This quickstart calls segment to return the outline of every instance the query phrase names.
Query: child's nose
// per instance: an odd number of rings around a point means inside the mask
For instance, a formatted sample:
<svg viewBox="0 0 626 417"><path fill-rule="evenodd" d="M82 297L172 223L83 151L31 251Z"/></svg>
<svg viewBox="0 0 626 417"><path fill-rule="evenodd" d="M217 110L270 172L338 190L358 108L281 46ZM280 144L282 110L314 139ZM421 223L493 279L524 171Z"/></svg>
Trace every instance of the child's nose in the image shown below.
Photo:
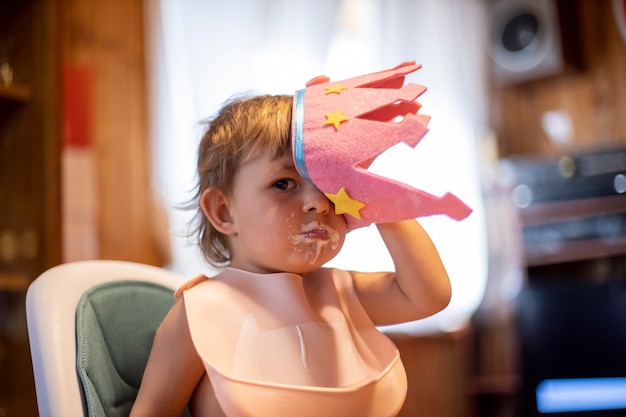
<svg viewBox="0 0 626 417"><path fill-rule="evenodd" d="M326 214L329 212L331 204L327 197L311 183L307 182L305 186L305 200L303 208L303 211L308 212L316 212L320 214Z"/></svg>

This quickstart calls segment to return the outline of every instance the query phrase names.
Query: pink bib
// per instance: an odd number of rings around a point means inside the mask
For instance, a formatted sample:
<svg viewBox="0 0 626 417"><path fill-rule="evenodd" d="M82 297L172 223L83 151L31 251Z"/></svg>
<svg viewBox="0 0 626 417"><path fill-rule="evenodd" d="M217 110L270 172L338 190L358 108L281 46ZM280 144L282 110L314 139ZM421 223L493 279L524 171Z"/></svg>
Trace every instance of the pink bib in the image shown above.
<svg viewBox="0 0 626 417"><path fill-rule="evenodd" d="M228 417L334 417L393 417L398 413L404 401L407 386L406 375L396 346L374 326L355 295L351 277L347 272L333 269L322 269L303 278L295 273L259 274L228 268L214 278L199 277L184 285L177 293L183 292L191 336L213 385L217 399Z"/></svg>

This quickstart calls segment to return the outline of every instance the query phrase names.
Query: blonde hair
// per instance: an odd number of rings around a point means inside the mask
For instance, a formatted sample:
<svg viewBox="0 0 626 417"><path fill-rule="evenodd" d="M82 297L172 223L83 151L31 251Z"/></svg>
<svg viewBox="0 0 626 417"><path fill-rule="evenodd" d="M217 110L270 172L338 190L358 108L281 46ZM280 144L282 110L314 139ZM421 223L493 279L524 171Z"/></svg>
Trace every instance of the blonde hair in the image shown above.
<svg viewBox="0 0 626 417"><path fill-rule="evenodd" d="M227 193L232 192L233 178L241 164L256 157L269 149L274 158L278 158L291 151L291 130L292 96L284 95L273 96L263 95L248 97L235 97L226 102L215 117L205 121L206 129L202 136L198 151L197 173L198 179L196 192L189 207L196 210L194 233L197 235L199 245L205 259L212 265L218 267L227 265L230 261L230 253L225 236L213 227L200 208L200 200L205 190L215 188Z"/></svg>

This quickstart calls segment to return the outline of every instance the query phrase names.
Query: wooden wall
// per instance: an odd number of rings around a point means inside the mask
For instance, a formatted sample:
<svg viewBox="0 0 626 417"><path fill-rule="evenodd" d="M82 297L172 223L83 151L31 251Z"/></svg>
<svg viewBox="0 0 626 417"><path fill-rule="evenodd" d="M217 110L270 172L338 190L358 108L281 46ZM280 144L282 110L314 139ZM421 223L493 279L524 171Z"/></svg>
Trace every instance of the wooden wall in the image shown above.
<svg viewBox="0 0 626 417"><path fill-rule="evenodd" d="M528 83L502 88L494 87L490 106L492 123L498 138L501 157L516 154L536 154L552 156L573 151L583 151L610 146L626 146L626 43L620 38L612 13L611 0L572 0L566 3L575 8L579 19L578 30L579 41L570 39L566 41L579 43L576 47L581 49L584 66L582 70ZM549 140L541 127L541 117L544 112L558 109L566 111L573 121L574 135L571 146L555 147Z"/></svg>
<svg viewBox="0 0 626 417"><path fill-rule="evenodd" d="M143 0L60 0L61 8L64 90L67 95L82 95L72 98L79 101L73 112L64 112L65 155L73 162L79 157L87 160L66 167L65 195L73 195L72 201L82 202L83 207L65 207L66 212L78 212L77 216L64 218L66 239L89 240L95 234L96 241L91 251L73 255L132 261L161 265L167 261L167 254L157 236L163 235L162 231L154 229L158 216L151 180L151 154L147 117L146 70L144 60ZM79 171L76 167L93 165L93 172ZM95 218L95 225L84 224L85 218L91 215ZM81 128L80 137L67 137ZM83 183L86 179L92 181L91 187ZM88 208L84 208L85 201L92 201ZM166 228L166 224L161 223L156 226Z"/></svg>
<svg viewBox="0 0 626 417"><path fill-rule="evenodd" d="M469 359L470 329L466 328L455 332L416 336L398 334L390 336L398 348L407 373L408 386L407 397L398 417L430 416L443 417L467 417L474 416L473 398L469 394L471 385Z"/></svg>

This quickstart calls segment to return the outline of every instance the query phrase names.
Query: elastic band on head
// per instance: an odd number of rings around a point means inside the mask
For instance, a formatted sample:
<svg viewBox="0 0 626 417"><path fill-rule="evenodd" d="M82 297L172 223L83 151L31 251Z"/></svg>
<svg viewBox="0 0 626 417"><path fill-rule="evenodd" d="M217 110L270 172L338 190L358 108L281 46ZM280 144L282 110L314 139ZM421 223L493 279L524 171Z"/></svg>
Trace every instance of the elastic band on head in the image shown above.
<svg viewBox="0 0 626 417"><path fill-rule="evenodd" d="M293 123L294 127L293 140L293 152L295 165L297 170L304 179L311 181L308 175L305 164L304 153L303 133L304 115L304 101L305 89L301 89L296 91L294 95L294 102Z"/></svg>

